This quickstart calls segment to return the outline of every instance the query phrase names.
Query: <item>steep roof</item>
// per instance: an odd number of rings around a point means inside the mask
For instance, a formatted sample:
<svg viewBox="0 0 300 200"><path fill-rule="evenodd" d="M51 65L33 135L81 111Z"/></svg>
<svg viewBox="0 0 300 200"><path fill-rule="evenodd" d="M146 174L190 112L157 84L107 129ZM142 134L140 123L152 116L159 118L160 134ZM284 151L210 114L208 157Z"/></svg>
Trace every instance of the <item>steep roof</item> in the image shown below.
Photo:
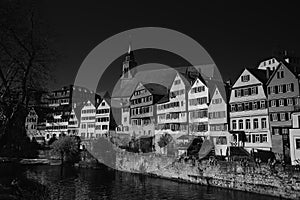
<svg viewBox="0 0 300 200"><path fill-rule="evenodd" d="M159 84L155 83L146 83L148 84L143 84L144 86L151 94L156 95L161 95L165 96L167 93L167 88Z"/></svg>
<svg viewBox="0 0 300 200"><path fill-rule="evenodd" d="M300 69L289 64L283 61L281 61L278 66L272 73L269 79L266 83L268 85L275 75L280 67L281 66L283 65L284 66L293 73L296 78L298 77L298 74L300 74Z"/></svg>
<svg viewBox="0 0 300 200"><path fill-rule="evenodd" d="M246 68L251 74L255 76L258 80L264 84L267 83L268 80L267 75L267 71L265 70L254 68Z"/></svg>
<svg viewBox="0 0 300 200"><path fill-rule="evenodd" d="M127 81L125 86L121 89L121 79L117 82L112 93L112 98L121 97L130 97L139 82L144 84L149 83L156 83L164 86L170 89L176 75L178 73L184 82L188 90L195 80L196 72L198 78L205 84L206 84L209 89L209 91L213 91L216 85L219 89L219 90L223 97L227 97L226 93L223 80L221 75L216 65L214 64L206 64L204 65L191 66L187 66L172 68L160 69L144 71L138 71L133 78L129 81ZM212 92L209 92L210 98L212 97Z"/></svg>

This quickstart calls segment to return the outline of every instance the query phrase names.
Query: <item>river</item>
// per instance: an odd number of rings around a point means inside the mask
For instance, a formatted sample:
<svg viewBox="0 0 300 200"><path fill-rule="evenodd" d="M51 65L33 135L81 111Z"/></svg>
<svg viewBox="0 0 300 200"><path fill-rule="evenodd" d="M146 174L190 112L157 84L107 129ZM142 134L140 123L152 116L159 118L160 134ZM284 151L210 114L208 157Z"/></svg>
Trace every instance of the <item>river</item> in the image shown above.
<svg viewBox="0 0 300 200"><path fill-rule="evenodd" d="M21 182L34 190L36 186L30 186L29 181L33 180L41 185L46 186L48 195L47 199L64 200L88 200L105 199L126 200L133 199L137 200L146 199L166 199L211 200L275 200L280 198L272 197L249 193L248 192L236 191L224 189L177 182L168 180L120 172L104 167L100 169L86 169L71 167L50 166L46 165L34 166L29 166L10 164L0 164L0 183L2 186L9 185L13 179L17 178Z"/></svg>

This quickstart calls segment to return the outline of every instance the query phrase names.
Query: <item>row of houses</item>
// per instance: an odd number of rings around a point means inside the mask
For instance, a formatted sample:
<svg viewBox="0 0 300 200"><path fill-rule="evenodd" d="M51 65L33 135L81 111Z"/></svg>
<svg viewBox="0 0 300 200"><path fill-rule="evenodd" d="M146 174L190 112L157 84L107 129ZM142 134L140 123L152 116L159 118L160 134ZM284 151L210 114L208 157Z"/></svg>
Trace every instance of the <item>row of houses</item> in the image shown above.
<svg viewBox="0 0 300 200"><path fill-rule="evenodd" d="M32 109L30 110L26 119L26 125L27 134L31 139L34 138L40 142L48 141L52 138L57 138L63 135L72 135L79 136L83 138L95 138L107 133L111 129L115 129L111 127L113 122L110 118L111 113L109 104L110 102L108 92L102 95L92 92L85 88L72 85L69 85L53 91L45 97L45 101L42 106L38 105L32 106Z"/></svg>
<svg viewBox="0 0 300 200"><path fill-rule="evenodd" d="M51 114L43 120L45 124L43 131L38 131L38 123L32 125L32 117L28 117L27 127L34 127L33 131L36 135L43 136L47 139L62 134L74 134L86 139L99 137L114 130L118 134L127 134L134 138L148 137L153 139L153 144L156 145L160 137L165 134L169 134L174 140L186 139L190 136L209 138L214 142L216 154L225 155L229 146L243 146L247 151L260 150L270 150L284 157L289 158L291 154L291 143L289 135L292 128L292 114L298 110L300 104L299 95L299 80L298 73L299 59L285 53L262 61L256 68L245 68L233 84L229 82L224 82L217 68L214 64L154 70L140 71L135 70L137 65L132 50L125 55L123 65L122 74L111 95L100 95L76 86L72 86L53 92L48 105L53 108ZM28 116L39 116L33 110Z"/></svg>

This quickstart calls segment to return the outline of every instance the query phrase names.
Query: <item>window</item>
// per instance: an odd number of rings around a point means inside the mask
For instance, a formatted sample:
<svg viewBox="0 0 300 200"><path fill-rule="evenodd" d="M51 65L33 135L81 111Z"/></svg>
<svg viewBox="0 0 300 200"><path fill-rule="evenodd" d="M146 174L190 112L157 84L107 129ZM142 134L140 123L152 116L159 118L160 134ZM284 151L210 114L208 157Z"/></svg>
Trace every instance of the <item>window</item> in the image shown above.
<svg viewBox="0 0 300 200"><path fill-rule="evenodd" d="M287 128L282 128L282 135L288 135L289 133L289 129Z"/></svg>
<svg viewBox="0 0 300 200"><path fill-rule="evenodd" d="M257 102L253 102L252 105L253 110L256 110L257 108Z"/></svg>
<svg viewBox="0 0 300 200"><path fill-rule="evenodd" d="M293 105L293 99L287 99L287 104L289 105Z"/></svg>
<svg viewBox="0 0 300 200"><path fill-rule="evenodd" d="M239 129L243 129L243 120L239 120Z"/></svg>
<svg viewBox="0 0 300 200"><path fill-rule="evenodd" d="M179 85L181 82L181 80L175 80L174 85Z"/></svg>
<svg viewBox="0 0 300 200"><path fill-rule="evenodd" d="M292 83L288 84L287 84L286 88L287 92L293 92L294 90L294 84Z"/></svg>
<svg viewBox="0 0 300 200"><path fill-rule="evenodd" d="M108 129L108 125L102 125L102 130L107 130Z"/></svg>
<svg viewBox="0 0 300 200"><path fill-rule="evenodd" d="M278 93L283 93L283 85L279 85L278 89Z"/></svg>
<svg viewBox="0 0 300 200"><path fill-rule="evenodd" d="M271 100L271 107L276 107L276 100Z"/></svg>
<svg viewBox="0 0 300 200"><path fill-rule="evenodd" d="M246 119L246 129L251 129L250 119Z"/></svg>
<svg viewBox="0 0 300 200"><path fill-rule="evenodd" d="M277 74L277 78L280 79L284 78L284 72L282 71L278 71Z"/></svg>
<svg viewBox="0 0 300 200"><path fill-rule="evenodd" d="M284 99L280 99L279 102L279 106L284 106Z"/></svg>
<svg viewBox="0 0 300 200"><path fill-rule="evenodd" d="M246 111L249 110L249 103L248 102L244 104L244 108Z"/></svg>
<svg viewBox="0 0 300 200"><path fill-rule="evenodd" d="M241 97L241 90L239 89L237 90L236 91L236 97Z"/></svg>
<svg viewBox="0 0 300 200"><path fill-rule="evenodd" d="M300 149L300 139L296 138L298 139L295 139L295 145L296 149Z"/></svg>
<svg viewBox="0 0 300 200"><path fill-rule="evenodd" d="M258 129L258 119L256 117L253 121L253 127L254 129Z"/></svg>
<svg viewBox="0 0 300 200"><path fill-rule="evenodd" d="M241 77L241 81L244 82L248 82L250 79L250 75L245 75Z"/></svg>
<svg viewBox="0 0 300 200"><path fill-rule="evenodd" d="M256 86L257 87L252 87L251 90L251 94L249 95L258 94L258 87Z"/></svg>
<svg viewBox="0 0 300 200"><path fill-rule="evenodd" d="M280 121L285 121L286 119L286 114L284 113L280 113Z"/></svg>
<svg viewBox="0 0 300 200"><path fill-rule="evenodd" d="M262 141L260 142L267 142L267 134L262 134Z"/></svg>
<svg viewBox="0 0 300 200"><path fill-rule="evenodd" d="M265 109L265 101L260 101L260 109Z"/></svg>
<svg viewBox="0 0 300 200"><path fill-rule="evenodd" d="M237 125L236 120L233 120L232 123L232 129L235 130L237 129Z"/></svg>
<svg viewBox="0 0 300 200"><path fill-rule="evenodd" d="M238 111L243 111L243 105L242 104L238 104Z"/></svg>
<svg viewBox="0 0 300 200"><path fill-rule="evenodd" d="M267 128L267 123L266 118L262 118L261 121L261 128L263 129Z"/></svg>
<svg viewBox="0 0 300 200"><path fill-rule="evenodd" d="M256 134L255 135L255 143L259 143L260 141L260 135Z"/></svg>
<svg viewBox="0 0 300 200"><path fill-rule="evenodd" d="M277 113L273 113L272 115L271 113L271 118L272 120L270 121L278 121L278 117Z"/></svg>
<svg viewBox="0 0 300 200"><path fill-rule="evenodd" d="M236 111L236 108L234 104L232 105L231 106L231 111L234 112Z"/></svg>

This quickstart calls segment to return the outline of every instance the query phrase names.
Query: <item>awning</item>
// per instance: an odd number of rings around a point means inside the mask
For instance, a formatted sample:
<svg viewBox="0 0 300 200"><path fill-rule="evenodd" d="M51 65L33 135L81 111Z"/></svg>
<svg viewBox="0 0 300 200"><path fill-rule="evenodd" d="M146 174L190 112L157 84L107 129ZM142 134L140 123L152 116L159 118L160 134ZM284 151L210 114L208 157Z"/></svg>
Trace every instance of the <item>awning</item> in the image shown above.
<svg viewBox="0 0 300 200"><path fill-rule="evenodd" d="M206 157L211 151L214 147L213 142L209 140L205 140L202 145L201 147L198 156L199 154L199 159L202 159Z"/></svg>

